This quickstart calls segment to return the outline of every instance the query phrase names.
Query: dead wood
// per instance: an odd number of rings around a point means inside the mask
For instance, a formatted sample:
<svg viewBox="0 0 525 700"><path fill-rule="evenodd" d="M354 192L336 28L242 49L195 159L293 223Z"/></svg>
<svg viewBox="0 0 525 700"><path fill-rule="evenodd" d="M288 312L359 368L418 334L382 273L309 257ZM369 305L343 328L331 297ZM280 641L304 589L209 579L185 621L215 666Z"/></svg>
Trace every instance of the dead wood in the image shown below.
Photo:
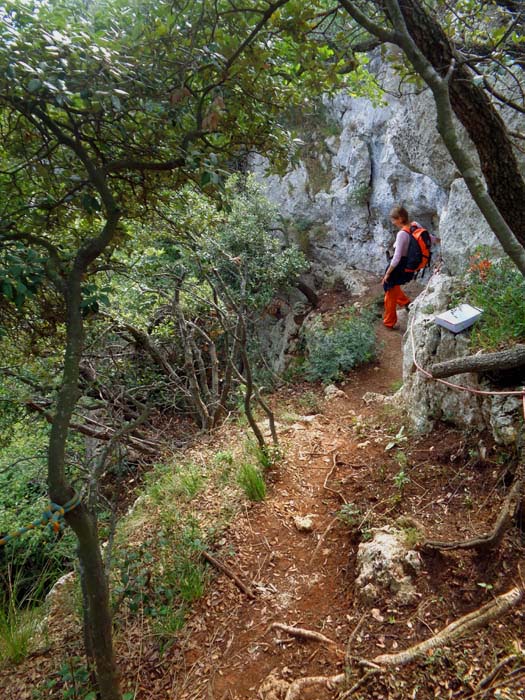
<svg viewBox="0 0 525 700"><path fill-rule="evenodd" d="M393 654L383 654L372 659L372 663L382 666L399 666L408 664L427 654L427 652L440 647L449 645L481 628L487 626L489 622L503 615L520 603L524 594L524 590L518 586L499 596L480 608L456 620L432 637L417 644L403 651Z"/></svg>
<svg viewBox="0 0 525 700"><path fill-rule="evenodd" d="M518 344L509 349L492 353L486 353L458 358L444 362L434 364L429 370L434 378L444 378L458 374L473 372L481 372L495 370L512 369L525 366L525 345Z"/></svg>
<svg viewBox="0 0 525 700"><path fill-rule="evenodd" d="M91 427L90 423L96 425L95 421L85 417L86 423L82 424L71 422L69 427L73 430L89 437L92 437L104 442L110 441L114 440L117 431L110 428L97 429L96 427ZM126 435L122 440L137 451L152 457L158 456L159 448L154 442L131 435ZM26 402L27 407L41 413L48 423L52 424L54 419L53 415L38 403L31 401Z"/></svg>
<svg viewBox="0 0 525 700"><path fill-rule="evenodd" d="M339 653L344 654L343 650L339 646L336 642L320 633L310 630L298 627L286 625L286 624L276 622L271 625L270 629L278 629L283 631L292 636L315 641L334 647Z"/></svg>
<svg viewBox="0 0 525 700"><path fill-rule="evenodd" d="M202 551L203 558L220 571L228 576L237 586L240 590L252 600L256 598L255 594L251 588L241 580L239 576L228 566L218 560L206 551Z"/></svg>
<svg viewBox="0 0 525 700"><path fill-rule="evenodd" d="M525 468L520 465L514 479L513 484L505 500L496 522L491 532L487 534L464 541L441 542L437 541L427 541L422 545L424 549L445 550L474 549L481 553L485 553L497 548L501 542L504 534L510 527L513 521L519 512L521 507Z"/></svg>

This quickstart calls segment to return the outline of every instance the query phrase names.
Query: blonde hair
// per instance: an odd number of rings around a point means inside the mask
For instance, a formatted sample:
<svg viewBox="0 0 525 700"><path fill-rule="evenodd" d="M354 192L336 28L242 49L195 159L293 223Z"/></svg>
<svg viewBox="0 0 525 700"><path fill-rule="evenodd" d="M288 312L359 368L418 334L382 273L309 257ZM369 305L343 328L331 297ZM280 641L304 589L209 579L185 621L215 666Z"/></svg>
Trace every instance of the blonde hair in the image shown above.
<svg viewBox="0 0 525 700"><path fill-rule="evenodd" d="M396 218L401 220L403 224L409 224L409 215L407 211L404 207L400 206L396 206L391 209L389 214L391 218Z"/></svg>

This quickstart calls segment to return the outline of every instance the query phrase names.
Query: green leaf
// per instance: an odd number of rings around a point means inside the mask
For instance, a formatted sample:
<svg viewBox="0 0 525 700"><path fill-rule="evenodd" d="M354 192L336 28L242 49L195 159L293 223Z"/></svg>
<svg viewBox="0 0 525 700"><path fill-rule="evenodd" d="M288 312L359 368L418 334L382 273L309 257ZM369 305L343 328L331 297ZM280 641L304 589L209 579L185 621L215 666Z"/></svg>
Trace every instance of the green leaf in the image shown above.
<svg viewBox="0 0 525 700"><path fill-rule="evenodd" d="M37 78L32 78L29 82L27 86L28 92L33 93L39 90L42 86L42 81Z"/></svg>
<svg viewBox="0 0 525 700"><path fill-rule="evenodd" d="M101 205L98 199L92 195L88 193L84 193L81 198L81 205L85 211L91 214L97 212L101 210Z"/></svg>

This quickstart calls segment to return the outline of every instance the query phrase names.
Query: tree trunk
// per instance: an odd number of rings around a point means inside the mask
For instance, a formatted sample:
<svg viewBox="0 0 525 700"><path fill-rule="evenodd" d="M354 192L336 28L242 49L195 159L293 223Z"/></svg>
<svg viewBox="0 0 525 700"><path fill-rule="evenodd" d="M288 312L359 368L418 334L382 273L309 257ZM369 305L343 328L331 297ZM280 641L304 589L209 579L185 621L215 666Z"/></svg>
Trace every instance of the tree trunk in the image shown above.
<svg viewBox="0 0 525 700"><path fill-rule="evenodd" d="M66 311L66 345L61 386L58 393L48 448L48 479L49 495L52 502L64 504L73 496L74 490L66 475L66 446L71 419L79 394L79 370L83 347L84 333L81 307L83 278L89 265L106 247L116 232L119 214L104 183L98 183L108 206L106 224L98 237L87 240L79 250L68 277L65 291ZM101 700L121 700L120 682L115 660L112 641L112 628L108 587L101 555L95 517L81 504L65 515L67 521L77 535L79 556L86 575L85 581L97 677Z"/></svg>
<svg viewBox="0 0 525 700"><path fill-rule="evenodd" d="M479 155L481 167L490 196L520 243L525 248L525 184L505 124L484 90L472 82L472 74L466 65L457 62L450 81L450 100L453 111L465 128L476 148ZM409 32L416 45L439 74L444 77L455 59L455 53L448 38L437 20L429 14L419 0L399 0L399 5Z"/></svg>
<svg viewBox="0 0 525 700"><path fill-rule="evenodd" d="M429 370L434 378L444 378L458 374L470 372L482 372L496 370L514 369L520 367L525 366L525 345L515 345L514 347L501 351L458 358L444 362L434 364Z"/></svg>
<svg viewBox="0 0 525 700"><path fill-rule="evenodd" d="M112 622L109 601L109 590L99 543L96 519L87 509L84 505L80 505L69 514L68 521L77 536L79 557L84 575L86 593L88 605L88 621L91 634L92 650L95 661L98 686L102 700L121 700L120 677L116 666L112 641Z"/></svg>
<svg viewBox="0 0 525 700"><path fill-rule="evenodd" d="M393 30L370 19L354 0L339 0L339 4L360 24L383 42L390 42L400 47L415 69L432 91L436 105L438 130L472 197L506 253L525 277L525 184L518 167L505 125L481 89L476 86L465 67L456 65L455 56L449 41L436 19L428 14L418 0L381 0L393 25ZM461 145L454 119L454 113L463 121L478 151L482 167L483 178L467 149ZM484 118L498 134L493 139L493 133L485 128ZM495 168L490 159L499 164Z"/></svg>

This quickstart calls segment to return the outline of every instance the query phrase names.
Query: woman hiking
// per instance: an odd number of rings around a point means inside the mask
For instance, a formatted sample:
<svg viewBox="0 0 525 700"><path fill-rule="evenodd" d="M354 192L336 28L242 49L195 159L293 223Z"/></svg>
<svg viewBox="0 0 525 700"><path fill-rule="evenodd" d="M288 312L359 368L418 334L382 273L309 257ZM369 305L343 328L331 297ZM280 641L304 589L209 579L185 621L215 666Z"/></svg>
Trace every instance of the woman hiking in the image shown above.
<svg viewBox="0 0 525 700"><path fill-rule="evenodd" d="M383 287L385 292L384 303L384 311L383 324L390 329L395 329L397 320L397 307L407 308L411 301L403 292L401 285L411 281L414 272L406 272L407 257L411 236L410 231L411 227L420 228L418 222L410 222L407 210L401 206L394 206L390 212L390 218L392 223L399 228L394 245L394 254L382 279ZM431 244L437 243L441 240L429 233Z"/></svg>

